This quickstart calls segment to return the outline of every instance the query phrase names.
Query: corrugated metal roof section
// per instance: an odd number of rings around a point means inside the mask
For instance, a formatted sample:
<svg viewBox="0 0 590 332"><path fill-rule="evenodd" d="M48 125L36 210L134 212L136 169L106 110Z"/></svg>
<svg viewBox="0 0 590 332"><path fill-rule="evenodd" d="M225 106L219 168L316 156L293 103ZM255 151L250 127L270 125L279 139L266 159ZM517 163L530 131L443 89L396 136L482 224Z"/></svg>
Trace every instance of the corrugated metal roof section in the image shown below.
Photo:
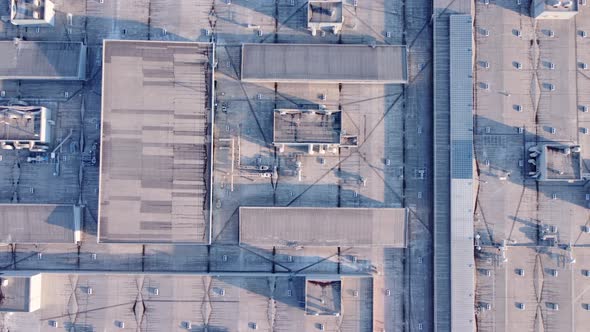
<svg viewBox="0 0 590 332"><path fill-rule="evenodd" d="M104 41L102 125L99 221L99 241L125 243L208 243L209 217L207 211L208 186L207 179L209 141L207 137L209 112L207 108L209 88L211 43L197 43L141 41Z"/></svg>
<svg viewBox="0 0 590 332"><path fill-rule="evenodd" d="M388 246L401 248L406 247L407 217L407 209L399 208L333 208L267 207L240 207L239 216L239 230L240 244L252 246L274 246L285 247L308 246Z"/></svg>
<svg viewBox="0 0 590 332"><path fill-rule="evenodd" d="M368 83L407 83L407 51L405 46L380 45L376 46L360 45L335 45L321 44L317 45L305 44L242 44L242 58L241 77L243 81L262 82L329 82Z"/></svg>
<svg viewBox="0 0 590 332"><path fill-rule="evenodd" d="M475 331L474 294L475 282L474 277L473 214L473 85L472 51L473 43L472 36L473 22L471 15L450 15L450 81L452 82L450 95L451 115L451 264L451 331Z"/></svg>
<svg viewBox="0 0 590 332"><path fill-rule="evenodd" d="M450 54L449 47L449 15L437 16L434 21L433 28L434 44L433 64L434 122L434 198L434 303L435 307L434 316L435 321L434 330L441 332L450 331L451 310L450 305L450 183L450 155L449 151L450 137L450 104L449 97L450 91L449 58Z"/></svg>
<svg viewBox="0 0 590 332"><path fill-rule="evenodd" d="M0 41L0 79L17 79L48 80L81 80L85 78L85 70L86 46L79 42L52 42L30 41Z"/></svg>
<svg viewBox="0 0 590 332"><path fill-rule="evenodd" d="M76 232L80 227L80 208L70 205L36 204L0 204L0 241L3 243L74 243L76 239Z"/></svg>

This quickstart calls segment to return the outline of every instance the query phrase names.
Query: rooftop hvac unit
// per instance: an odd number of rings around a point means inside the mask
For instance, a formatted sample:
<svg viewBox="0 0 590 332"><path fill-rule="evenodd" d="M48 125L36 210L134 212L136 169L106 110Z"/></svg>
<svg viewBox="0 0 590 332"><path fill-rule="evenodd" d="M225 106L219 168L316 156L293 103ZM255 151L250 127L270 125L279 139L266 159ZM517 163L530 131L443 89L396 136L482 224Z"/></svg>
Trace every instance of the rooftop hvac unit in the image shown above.
<svg viewBox="0 0 590 332"><path fill-rule="evenodd" d="M93 293L93 289L91 287L87 287L86 292L88 295L92 295Z"/></svg>
<svg viewBox="0 0 590 332"><path fill-rule="evenodd" d="M181 322L181 327L185 329L191 329L192 327L192 323L188 321L185 321Z"/></svg>
<svg viewBox="0 0 590 332"><path fill-rule="evenodd" d="M9 283L7 279L0 279L2 280L1 282L1 286L5 287L8 286Z"/></svg>
<svg viewBox="0 0 590 332"><path fill-rule="evenodd" d="M33 18L35 19L39 19L41 16L40 10L34 10L33 13Z"/></svg>
<svg viewBox="0 0 590 332"><path fill-rule="evenodd" d="M569 0L568 1L564 1L562 4L564 8L571 8L573 5L573 1Z"/></svg>
<svg viewBox="0 0 590 332"><path fill-rule="evenodd" d="M49 326L53 327L54 328L58 328L59 326L58 322L54 320L50 320L49 322Z"/></svg>

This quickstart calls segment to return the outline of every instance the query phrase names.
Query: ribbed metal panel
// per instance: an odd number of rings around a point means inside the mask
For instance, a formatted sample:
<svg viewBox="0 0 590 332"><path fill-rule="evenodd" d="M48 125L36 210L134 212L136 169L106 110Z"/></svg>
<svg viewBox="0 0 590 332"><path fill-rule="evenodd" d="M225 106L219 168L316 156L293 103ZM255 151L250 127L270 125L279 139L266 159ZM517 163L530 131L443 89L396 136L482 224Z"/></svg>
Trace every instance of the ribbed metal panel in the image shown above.
<svg viewBox="0 0 590 332"><path fill-rule="evenodd" d="M434 87L434 171L434 301L435 331L450 331L450 320L451 316L450 297L450 212L449 208L450 202L450 158L449 149L450 141L449 130L450 124L449 77L449 58L450 54L449 47L449 22L448 15L440 16L437 12L433 30L434 38L434 72L433 77Z"/></svg>
<svg viewBox="0 0 590 332"><path fill-rule="evenodd" d="M451 119L450 123L451 153L451 299L452 312L451 317L451 331L475 331L474 302L474 269L473 236L473 88L472 51L473 43L472 39L473 21L471 15L450 15L450 80L452 84L450 90Z"/></svg>

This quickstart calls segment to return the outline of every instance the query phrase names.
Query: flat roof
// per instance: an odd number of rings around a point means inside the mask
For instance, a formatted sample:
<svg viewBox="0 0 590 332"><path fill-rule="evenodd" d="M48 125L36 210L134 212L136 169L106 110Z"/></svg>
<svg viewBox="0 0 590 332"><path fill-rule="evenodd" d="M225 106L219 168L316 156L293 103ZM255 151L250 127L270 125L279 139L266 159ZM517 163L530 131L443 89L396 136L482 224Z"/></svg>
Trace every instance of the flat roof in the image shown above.
<svg viewBox="0 0 590 332"><path fill-rule="evenodd" d="M278 144L282 143L289 144L340 144L342 123L341 111L308 110L292 109L275 109L273 119L273 143Z"/></svg>
<svg viewBox="0 0 590 332"><path fill-rule="evenodd" d="M407 51L405 46L378 45L374 46L364 45L318 44L242 44L242 55L241 80L249 82L300 82L367 83L407 83Z"/></svg>
<svg viewBox="0 0 590 332"><path fill-rule="evenodd" d="M104 41L101 163L99 213L99 242L142 243L208 243L208 230L207 185L209 144L208 138L210 70L211 43L203 43L138 41Z"/></svg>
<svg viewBox="0 0 590 332"><path fill-rule="evenodd" d="M80 208L72 205L36 204L0 204L0 243L72 243L76 242L76 230L79 230L81 222L80 218Z"/></svg>
<svg viewBox="0 0 590 332"><path fill-rule="evenodd" d="M402 208L333 208L301 207L239 207L239 243L251 246L270 246L285 247L308 246L388 246L402 248L406 246L407 210Z"/></svg>
<svg viewBox="0 0 590 332"><path fill-rule="evenodd" d="M85 61L86 53L86 46L81 42L56 42L34 41L0 41L0 79L63 80L79 80L84 79L86 67Z"/></svg>
<svg viewBox="0 0 590 332"><path fill-rule="evenodd" d="M73 323L70 315L65 314L74 307L80 308L77 312L76 326L95 331L114 330L123 323L127 330L155 331L175 331L190 324L189 330L196 331L206 327L211 331L244 331L256 329L260 331L280 330L289 331L313 331L320 323L325 325L326 330L332 330L344 322L350 331L371 332L372 312L372 282L359 283L358 280L371 281L369 276L357 277L335 276L341 279L341 287L344 295L356 291L363 295L351 300L353 296L345 295L343 309L341 317L307 315L305 309L305 276L240 274L226 275L89 272L65 271L58 273L42 273L40 308L30 313L14 312L8 325L31 331L46 330L53 321L61 328ZM272 319L269 321L269 303L273 309Z"/></svg>

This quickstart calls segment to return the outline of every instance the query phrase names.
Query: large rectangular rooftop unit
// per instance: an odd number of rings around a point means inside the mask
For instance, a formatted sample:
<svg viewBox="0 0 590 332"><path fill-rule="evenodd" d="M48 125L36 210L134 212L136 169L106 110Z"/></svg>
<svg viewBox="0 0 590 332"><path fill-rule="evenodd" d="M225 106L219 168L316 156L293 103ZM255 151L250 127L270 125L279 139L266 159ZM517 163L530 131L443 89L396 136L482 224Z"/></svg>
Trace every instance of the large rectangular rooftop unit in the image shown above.
<svg viewBox="0 0 590 332"><path fill-rule="evenodd" d="M407 83L407 50L405 46L378 45L359 45L323 44L319 45L305 44L242 44L241 80L248 82L335 83L376 83L380 84L391 83L403 84Z"/></svg>
<svg viewBox="0 0 590 332"><path fill-rule="evenodd" d="M47 144L51 142L52 126L51 110L41 106L0 106L0 148L8 150L17 149L28 149L34 152L45 152L48 148Z"/></svg>
<svg viewBox="0 0 590 332"><path fill-rule="evenodd" d="M208 123L210 116L210 92L212 47L210 43L127 41L104 41L103 54L102 135L99 204L99 219L98 242L124 243L208 243L209 218L208 199L209 150Z"/></svg>
<svg viewBox="0 0 590 332"><path fill-rule="evenodd" d="M66 205L42 204L0 204L0 243L35 244L60 243L74 243L80 241L80 230L82 222L82 210L80 206Z"/></svg>
<svg viewBox="0 0 590 332"><path fill-rule="evenodd" d="M260 246L292 247L305 246L386 246L402 248L406 246L407 210L402 208L329 208L307 207L240 207L239 214L239 244L255 247Z"/></svg>
<svg viewBox="0 0 590 332"><path fill-rule="evenodd" d="M578 0L532 0L531 9L531 13L533 18L540 19L569 19L575 16L578 12Z"/></svg>
<svg viewBox="0 0 590 332"><path fill-rule="evenodd" d="M86 69L86 46L80 42L58 42L28 41L17 40L13 41L0 41L0 79L33 80L84 80Z"/></svg>
<svg viewBox="0 0 590 332"><path fill-rule="evenodd" d="M1 296L0 307L0 312L7 312L11 313L16 312L35 312L41 308L42 296L43 291L42 286L42 274L16 271L7 271L0 276L0 292Z"/></svg>
<svg viewBox="0 0 590 332"><path fill-rule="evenodd" d="M49 26L53 26L55 21L54 3L50 0L11 0L10 9L10 20L12 24L22 26L35 26L40 27Z"/></svg>

